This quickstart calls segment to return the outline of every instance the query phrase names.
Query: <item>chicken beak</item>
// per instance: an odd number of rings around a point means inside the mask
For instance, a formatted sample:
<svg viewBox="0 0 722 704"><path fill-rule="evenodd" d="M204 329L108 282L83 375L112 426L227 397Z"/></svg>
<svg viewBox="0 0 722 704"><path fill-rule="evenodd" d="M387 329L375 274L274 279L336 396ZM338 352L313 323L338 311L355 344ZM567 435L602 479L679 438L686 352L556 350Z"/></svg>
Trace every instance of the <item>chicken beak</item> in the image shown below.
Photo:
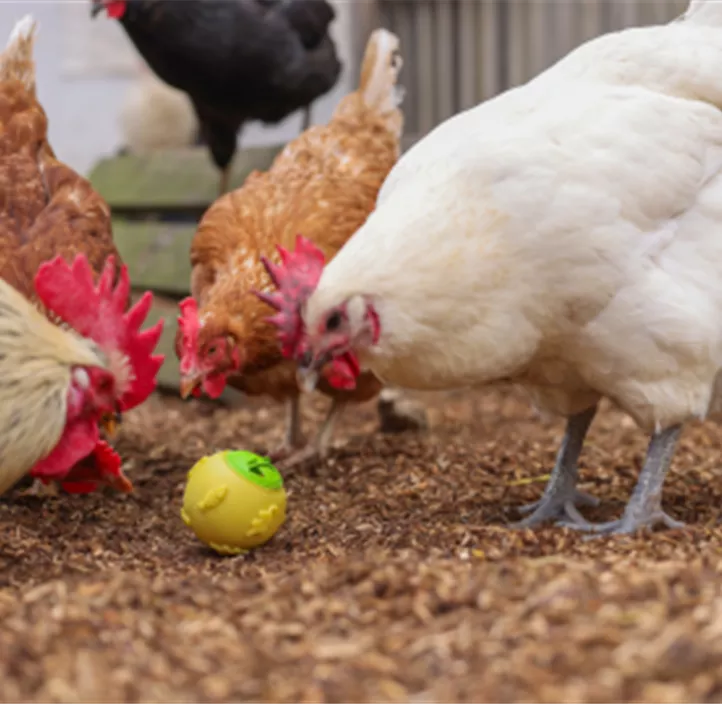
<svg viewBox="0 0 722 704"><path fill-rule="evenodd" d="M133 493L134 488L130 480L121 472L119 475L106 478L108 485L115 490L121 493Z"/></svg>
<svg viewBox="0 0 722 704"><path fill-rule="evenodd" d="M182 377L181 379L179 387L181 398L185 400L189 396L193 393L193 391L201 384L201 377L196 375Z"/></svg>
<svg viewBox="0 0 722 704"><path fill-rule="evenodd" d="M101 420L100 424L107 436L111 438L115 436L122 421L121 413L117 412L113 414L109 413L104 415Z"/></svg>
<svg viewBox="0 0 722 704"><path fill-rule="evenodd" d="M103 3L99 0L93 0L93 2L90 13L93 20L102 12L104 8Z"/></svg>

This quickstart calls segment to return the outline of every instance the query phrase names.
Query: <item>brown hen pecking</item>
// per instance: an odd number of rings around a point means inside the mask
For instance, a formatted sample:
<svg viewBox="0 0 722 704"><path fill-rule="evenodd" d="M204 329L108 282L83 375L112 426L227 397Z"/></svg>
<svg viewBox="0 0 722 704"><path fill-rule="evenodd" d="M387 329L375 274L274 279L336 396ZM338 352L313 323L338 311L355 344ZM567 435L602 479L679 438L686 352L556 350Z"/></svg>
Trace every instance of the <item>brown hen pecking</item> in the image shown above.
<svg viewBox="0 0 722 704"><path fill-rule="evenodd" d="M319 390L333 398L332 407L314 445L304 447L300 425L299 402L300 390L296 380L296 364L283 359L273 326L266 321L274 310L253 293L275 290L262 259L278 262L277 246L292 248L299 233L313 241L330 260L370 215L384 179L399 157L403 123L397 79L401 64L398 37L385 30L376 30L370 38L364 58L359 89L342 100L327 125L311 127L287 145L266 173L251 173L243 187L220 198L204 215L191 247L191 297L182 302L175 348L181 361L182 395L204 392L217 398L227 382L248 395L266 394L289 405L286 441L272 456L276 460L286 457L286 466L327 452L334 421L347 402L365 402L378 394L382 385L372 374L362 374L354 391L338 390L322 379ZM383 430L425 427L424 411L399 398L399 391L387 389L379 405Z"/></svg>

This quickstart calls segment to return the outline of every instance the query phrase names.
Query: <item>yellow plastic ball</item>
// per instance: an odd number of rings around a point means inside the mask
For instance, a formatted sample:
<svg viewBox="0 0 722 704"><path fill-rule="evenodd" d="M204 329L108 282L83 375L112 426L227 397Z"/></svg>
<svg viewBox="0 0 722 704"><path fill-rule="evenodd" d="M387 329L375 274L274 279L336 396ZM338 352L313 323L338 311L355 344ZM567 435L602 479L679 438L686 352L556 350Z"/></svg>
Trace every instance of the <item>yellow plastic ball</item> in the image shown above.
<svg viewBox="0 0 722 704"><path fill-rule="evenodd" d="M240 554L265 543L275 534L286 518L286 494L281 475L268 459L247 451L224 451L201 459L189 471L180 517L194 532L199 539L217 552L226 555Z"/></svg>

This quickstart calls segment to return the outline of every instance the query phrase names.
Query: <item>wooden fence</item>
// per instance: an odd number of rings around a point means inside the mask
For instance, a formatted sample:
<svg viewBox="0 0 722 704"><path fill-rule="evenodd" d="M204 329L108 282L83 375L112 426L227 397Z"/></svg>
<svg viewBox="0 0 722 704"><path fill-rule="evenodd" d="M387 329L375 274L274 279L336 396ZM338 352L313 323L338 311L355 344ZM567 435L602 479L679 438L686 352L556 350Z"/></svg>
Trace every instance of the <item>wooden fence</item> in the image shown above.
<svg viewBox="0 0 722 704"><path fill-rule="evenodd" d="M359 33L356 49L360 56L369 32L374 26L383 25L400 36L404 65L401 81L406 89L404 108L407 121L406 134L418 138L443 120L504 90L527 81L583 42L601 34L631 26L666 23L681 15L688 5L688 0L353 0L358 2L356 24Z"/></svg>

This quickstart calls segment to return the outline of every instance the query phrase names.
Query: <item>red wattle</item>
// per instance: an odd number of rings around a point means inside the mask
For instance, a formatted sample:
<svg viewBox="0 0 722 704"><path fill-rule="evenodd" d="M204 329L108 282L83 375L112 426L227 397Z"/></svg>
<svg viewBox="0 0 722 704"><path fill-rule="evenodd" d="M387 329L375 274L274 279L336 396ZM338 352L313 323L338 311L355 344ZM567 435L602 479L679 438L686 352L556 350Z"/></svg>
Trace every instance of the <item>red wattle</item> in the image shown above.
<svg viewBox="0 0 722 704"><path fill-rule="evenodd" d="M207 377L203 383L203 390L210 398L215 399L219 397L224 391L226 384L226 377L222 374L216 374Z"/></svg>
<svg viewBox="0 0 722 704"><path fill-rule="evenodd" d="M55 480L62 480L73 467L93 451L99 439L99 431L96 423L88 419L80 419L69 423L55 448L43 459L38 462L30 472L30 476Z"/></svg>
<svg viewBox="0 0 722 704"><path fill-rule="evenodd" d="M328 364L327 371L324 376L331 386L337 389L346 390L353 390L356 386L356 379L360 373L360 365L355 355L351 352L347 352L341 356L336 358Z"/></svg>

